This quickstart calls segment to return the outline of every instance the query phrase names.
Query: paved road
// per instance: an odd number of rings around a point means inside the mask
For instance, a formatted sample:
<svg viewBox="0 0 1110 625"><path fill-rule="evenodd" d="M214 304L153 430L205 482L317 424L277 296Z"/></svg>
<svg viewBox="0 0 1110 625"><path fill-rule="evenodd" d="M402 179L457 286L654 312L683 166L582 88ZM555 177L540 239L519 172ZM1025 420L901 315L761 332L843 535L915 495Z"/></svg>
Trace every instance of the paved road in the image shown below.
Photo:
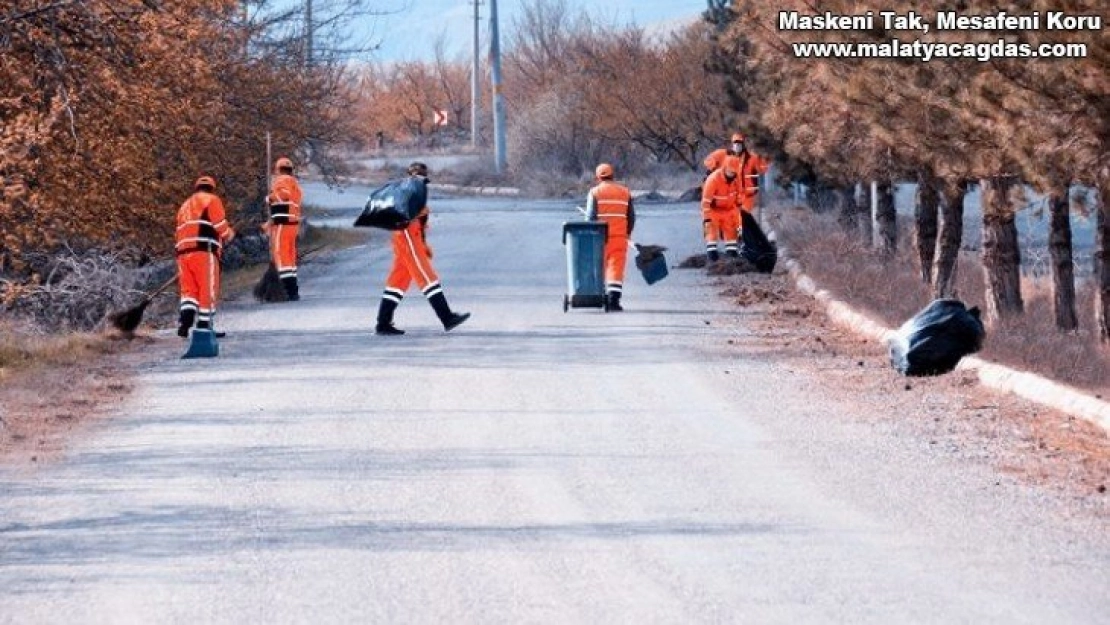
<svg viewBox="0 0 1110 625"><path fill-rule="evenodd" d="M1110 621L1109 553L1103 540L1075 536L1069 523L1044 514L1023 487L984 488L996 480L983 469L945 464L884 444L881 433L835 425L852 404L819 396L778 364L723 349L727 338L745 339L744 325L718 323L732 312L704 276L680 270L654 288L630 278L624 314L561 310L564 259L558 232L573 203L441 198L430 237L450 302L475 316L457 331L444 335L420 294L411 292L396 319L410 334L394 340L370 333L389 253L382 239L304 268L302 303L228 308L218 320L230 332L217 361L165 361L144 371L135 397L62 462L31 474L0 471L0 623L429 622L1061 623ZM698 250L691 205L641 207L642 239L672 244L674 261ZM345 198L316 198L339 207Z"/></svg>

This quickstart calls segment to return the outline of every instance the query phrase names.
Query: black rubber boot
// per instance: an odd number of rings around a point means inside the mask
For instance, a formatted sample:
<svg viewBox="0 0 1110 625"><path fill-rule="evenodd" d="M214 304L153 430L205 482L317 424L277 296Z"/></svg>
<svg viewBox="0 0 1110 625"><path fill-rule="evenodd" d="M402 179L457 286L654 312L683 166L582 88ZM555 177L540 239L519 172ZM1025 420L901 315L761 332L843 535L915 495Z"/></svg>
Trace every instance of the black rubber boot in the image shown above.
<svg viewBox="0 0 1110 625"><path fill-rule="evenodd" d="M393 326L393 314L399 304L391 299L383 298L380 304L375 331L376 334L381 335L394 336L403 335L404 331Z"/></svg>
<svg viewBox="0 0 1110 625"><path fill-rule="evenodd" d="M720 257L718 250L708 250L707 253L707 263L713 263L718 261Z"/></svg>
<svg viewBox="0 0 1110 625"><path fill-rule="evenodd" d="M460 325L470 317L470 313L456 313L451 310L445 297L442 292L438 292L427 298L444 327L445 331L449 331Z"/></svg>
<svg viewBox="0 0 1110 625"><path fill-rule="evenodd" d="M620 305L620 301L622 293L620 292L612 291L607 294L608 300L608 311L613 312L620 312L624 310Z"/></svg>
<svg viewBox="0 0 1110 625"><path fill-rule="evenodd" d="M300 301L298 281L296 276L282 277L281 281L287 296L287 301Z"/></svg>
<svg viewBox="0 0 1110 625"><path fill-rule="evenodd" d="M189 330L193 327L196 317L196 310L191 308L179 310L179 323L177 331L177 335L182 338L187 338L189 334Z"/></svg>
<svg viewBox="0 0 1110 625"><path fill-rule="evenodd" d="M740 253L736 250L731 249L726 251L726 256L730 258L738 258Z"/></svg>

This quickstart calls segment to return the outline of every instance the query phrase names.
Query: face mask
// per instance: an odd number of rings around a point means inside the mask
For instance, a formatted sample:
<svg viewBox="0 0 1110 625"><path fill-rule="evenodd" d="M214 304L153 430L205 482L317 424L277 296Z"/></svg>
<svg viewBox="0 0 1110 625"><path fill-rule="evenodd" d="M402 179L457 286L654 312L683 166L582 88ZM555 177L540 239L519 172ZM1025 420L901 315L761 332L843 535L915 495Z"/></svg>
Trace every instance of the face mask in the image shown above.
<svg viewBox="0 0 1110 625"><path fill-rule="evenodd" d="M735 142L737 143L733 143L733 151L738 153L743 151L744 149L744 143L740 142Z"/></svg>
<svg viewBox="0 0 1110 625"><path fill-rule="evenodd" d="M726 179L727 180L731 182L731 181L735 179L736 175L735 173L731 173L726 171L724 175Z"/></svg>

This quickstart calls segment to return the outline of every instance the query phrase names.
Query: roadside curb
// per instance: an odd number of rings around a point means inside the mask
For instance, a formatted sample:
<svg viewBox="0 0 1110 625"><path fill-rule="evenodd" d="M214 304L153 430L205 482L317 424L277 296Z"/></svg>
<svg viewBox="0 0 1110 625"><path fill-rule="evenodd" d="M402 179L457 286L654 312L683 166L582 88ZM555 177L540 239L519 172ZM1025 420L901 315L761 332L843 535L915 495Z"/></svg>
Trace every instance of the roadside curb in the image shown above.
<svg viewBox="0 0 1110 625"><path fill-rule="evenodd" d="M974 356L966 356L959 362L958 369L976 372L980 384L989 388L1014 394L1034 402L1089 421L1110 434L1110 404L1074 388L1029 372L1018 370ZM814 280L805 274L799 262L788 258L784 264L799 290L822 303L829 317L837 324L867 338L881 343L885 346L896 331L875 320L854 310L844 302L836 299L827 291L819 288ZM786 251L780 246L779 251L780 257L785 257Z"/></svg>

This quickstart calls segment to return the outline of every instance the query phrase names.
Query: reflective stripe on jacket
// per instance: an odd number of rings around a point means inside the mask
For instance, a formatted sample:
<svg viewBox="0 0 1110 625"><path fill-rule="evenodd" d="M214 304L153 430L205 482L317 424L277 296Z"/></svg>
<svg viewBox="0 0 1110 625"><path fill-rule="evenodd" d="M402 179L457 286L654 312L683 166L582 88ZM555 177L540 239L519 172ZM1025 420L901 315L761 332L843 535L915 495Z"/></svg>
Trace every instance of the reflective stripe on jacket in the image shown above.
<svg viewBox="0 0 1110 625"><path fill-rule="evenodd" d="M230 226L227 222L222 202L216 195L203 191L197 191L184 202L179 209L176 216L175 251L179 254L195 251L219 252L222 245L232 234Z"/></svg>
<svg viewBox="0 0 1110 625"><path fill-rule="evenodd" d="M609 238L618 237L628 237L631 233L634 226L635 217L630 189L620 184L607 180L600 183L589 191L587 197L587 219L603 221L608 224L608 234Z"/></svg>
<svg viewBox="0 0 1110 625"><path fill-rule="evenodd" d="M738 197L741 190L741 176L737 175L731 182L725 177L723 169L718 169L708 176L703 185L701 205L703 212L712 211L738 210Z"/></svg>
<svg viewBox="0 0 1110 625"><path fill-rule="evenodd" d="M741 165L738 177L741 182L741 191L744 195L753 196L759 191L759 176L768 170L768 162L760 156L747 151L745 151L740 155Z"/></svg>
<svg viewBox="0 0 1110 625"><path fill-rule="evenodd" d="M302 191L297 181L293 176L286 174L279 174L273 178L270 192L266 199L270 209L271 220L276 224L297 224L301 219L301 213Z"/></svg>

